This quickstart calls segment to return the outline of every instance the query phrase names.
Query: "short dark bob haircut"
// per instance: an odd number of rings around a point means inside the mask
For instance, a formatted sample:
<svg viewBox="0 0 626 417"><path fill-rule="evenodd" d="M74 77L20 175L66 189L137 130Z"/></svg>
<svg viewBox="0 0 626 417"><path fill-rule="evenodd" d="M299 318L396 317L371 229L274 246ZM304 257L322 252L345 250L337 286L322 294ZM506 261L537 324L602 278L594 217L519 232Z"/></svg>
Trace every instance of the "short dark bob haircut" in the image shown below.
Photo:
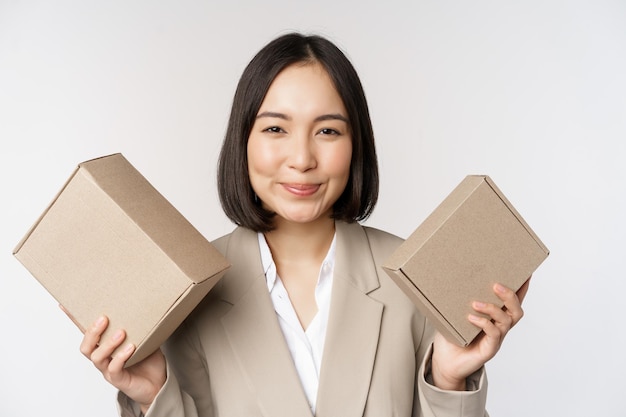
<svg viewBox="0 0 626 417"><path fill-rule="evenodd" d="M220 201L226 215L236 224L260 232L272 231L274 213L263 208L255 195L249 179L247 149L248 138L263 100L273 80L284 68L297 63L320 63L328 73L347 111L352 139L352 155L349 179L345 189L334 205L332 217L338 220L352 222L366 219L371 213L377 201L379 182L378 167L373 132L366 98L359 78L353 66L341 50L330 41L318 35L307 36L296 33L290 33L276 38L260 50L246 67L239 81L234 97L228 125L219 158L217 179Z"/></svg>

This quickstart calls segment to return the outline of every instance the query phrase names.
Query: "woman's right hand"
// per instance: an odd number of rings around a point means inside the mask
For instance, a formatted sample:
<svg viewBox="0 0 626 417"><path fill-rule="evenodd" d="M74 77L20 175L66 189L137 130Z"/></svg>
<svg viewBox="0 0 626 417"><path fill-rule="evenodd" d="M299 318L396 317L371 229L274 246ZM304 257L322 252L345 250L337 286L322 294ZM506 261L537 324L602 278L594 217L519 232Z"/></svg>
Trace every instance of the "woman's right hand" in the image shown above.
<svg viewBox="0 0 626 417"><path fill-rule="evenodd" d="M109 323L107 317L101 316L90 328L85 330L84 337L80 346L81 353L91 360L107 381L140 405L142 412L145 414L166 381L166 363L165 358L160 349L155 352L140 362L125 369L124 364L131 356L135 350L135 346L129 343L124 346L113 358L112 353L125 342L126 335L123 330L117 330L109 340L101 340L101 336L107 328Z"/></svg>

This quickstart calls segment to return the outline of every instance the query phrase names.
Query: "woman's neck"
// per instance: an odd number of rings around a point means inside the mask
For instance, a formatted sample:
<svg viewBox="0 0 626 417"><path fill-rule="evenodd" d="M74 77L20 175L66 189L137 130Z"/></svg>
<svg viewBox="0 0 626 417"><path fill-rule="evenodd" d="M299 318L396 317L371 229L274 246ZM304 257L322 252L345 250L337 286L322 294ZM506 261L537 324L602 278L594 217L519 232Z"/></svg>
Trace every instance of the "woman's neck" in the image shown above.
<svg viewBox="0 0 626 417"><path fill-rule="evenodd" d="M275 230L265 233L265 237L271 250L274 261L278 264L285 262L294 262L307 260L321 263L325 257L332 242L335 231L335 226L334 219L327 217L314 222L304 224L282 221L278 220Z"/></svg>

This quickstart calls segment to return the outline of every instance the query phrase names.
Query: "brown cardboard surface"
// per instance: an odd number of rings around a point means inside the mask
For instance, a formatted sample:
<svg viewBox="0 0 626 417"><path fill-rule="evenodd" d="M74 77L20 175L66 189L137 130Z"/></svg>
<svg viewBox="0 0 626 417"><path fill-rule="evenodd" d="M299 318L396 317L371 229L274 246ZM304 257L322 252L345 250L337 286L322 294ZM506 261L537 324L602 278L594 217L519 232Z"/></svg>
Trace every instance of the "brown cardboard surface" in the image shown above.
<svg viewBox="0 0 626 417"><path fill-rule="evenodd" d="M104 337L120 327L127 331L127 339L138 347L126 365L129 366L143 359L159 347L216 283L230 265L227 261L120 153L81 163L61 191L14 251L16 257L74 318L78 327L84 329L90 326L99 315L106 314L111 323Z"/></svg>
<svg viewBox="0 0 626 417"><path fill-rule="evenodd" d="M502 302L493 292L492 288L496 281L517 291L549 254L548 250L490 178L483 175L471 175L466 177L386 261L383 267L390 276L447 339L463 346L468 345L481 331L467 320L468 314L475 313L471 306L472 301L481 301L503 306Z"/></svg>

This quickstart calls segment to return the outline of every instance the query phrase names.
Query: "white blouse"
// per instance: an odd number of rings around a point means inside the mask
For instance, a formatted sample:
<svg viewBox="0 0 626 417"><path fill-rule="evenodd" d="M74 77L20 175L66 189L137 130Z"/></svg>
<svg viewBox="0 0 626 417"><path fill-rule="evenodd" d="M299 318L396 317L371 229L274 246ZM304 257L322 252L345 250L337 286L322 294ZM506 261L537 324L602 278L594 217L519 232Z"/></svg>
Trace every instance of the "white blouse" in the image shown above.
<svg viewBox="0 0 626 417"><path fill-rule="evenodd" d="M285 338L306 396L313 413L315 413L317 395L324 343L326 334L332 289L333 273L335 261L335 236L321 267L315 291L315 295L318 312L305 331L300 323L286 290L277 273L270 249L262 233L258 233L261 258L270 294L282 332Z"/></svg>

